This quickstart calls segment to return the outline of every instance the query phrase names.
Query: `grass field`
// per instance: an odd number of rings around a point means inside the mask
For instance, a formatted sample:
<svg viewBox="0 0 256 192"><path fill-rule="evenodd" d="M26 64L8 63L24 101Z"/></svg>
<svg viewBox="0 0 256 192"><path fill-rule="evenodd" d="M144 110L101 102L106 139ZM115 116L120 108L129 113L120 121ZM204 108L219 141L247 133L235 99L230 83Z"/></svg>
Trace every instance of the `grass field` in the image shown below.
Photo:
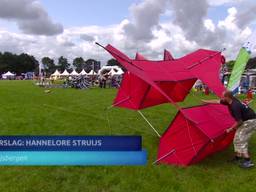
<svg viewBox="0 0 256 192"><path fill-rule="evenodd" d="M126 192L135 191L160 192L182 191L186 192L193 191L255 191L256 181L256 169L244 170L226 162L232 155L232 147L225 151L217 154L208 158L199 164L184 168L172 166L166 166L162 165L156 166L151 164L156 158L158 143L158 138L143 120L137 112L121 109L114 108L108 111L104 109L110 105L116 93L116 89L111 89L101 90L96 88L89 90L59 89L53 89L51 93L45 93L43 89L36 86L30 81L0 81L0 134L3 135L142 135L143 139L143 146L148 152L148 162L147 166L135 167L137 166L129 167L116 166L110 167L83 167L79 166L67 167L0 167L0 191L34 192L47 191L66 191L70 192L85 191L95 191L99 192L118 191ZM152 124L162 133L167 127L176 112L172 106L168 105L162 105L154 108L147 109L143 111L146 117L150 119ZM198 95L196 98L191 96L186 100L184 105L189 106L197 104L202 96ZM254 136L250 144L253 158L256 162L256 137ZM254 102L251 106L255 106Z"/></svg>

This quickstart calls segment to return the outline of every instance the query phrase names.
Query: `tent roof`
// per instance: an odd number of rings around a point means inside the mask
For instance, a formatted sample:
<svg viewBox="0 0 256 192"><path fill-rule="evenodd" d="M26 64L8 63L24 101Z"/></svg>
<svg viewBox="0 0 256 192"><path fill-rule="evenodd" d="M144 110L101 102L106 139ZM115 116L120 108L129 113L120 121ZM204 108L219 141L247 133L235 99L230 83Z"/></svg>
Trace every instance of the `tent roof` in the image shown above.
<svg viewBox="0 0 256 192"><path fill-rule="evenodd" d="M73 76L78 76L79 75L76 71L75 69L69 74Z"/></svg>
<svg viewBox="0 0 256 192"><path fill-rule="evenodd" d="M57 70L50 76L60 76L60 72Z"/></svg>
<svg viewBox="0 0 256 192"><path fill-rule="evenodd" d="M15 74L10 72L9 70L8 72L1 75L6 76L15 76Z"/></svg>
<svg viewBox="0 0 256 192"><path fill-rule="evenodd" d="M116 71L112 68L109 73L109 74L114 75L116 74Z"/></svg>
<svg viewBox="0 0 256 192"><path fill-rule="evenodd" d="M97 73L92 70L87 74L90 75L96 75Z"/></svg>
<svg viewBox="0 0 256 192"><path fill-rule="evenodd" d="M103 71L111 71L113 69L117 70L122 69L118 66L103 66L98 72L99 76Z"/></svg>
<svg viewBox="0 0 256 192"><path fill-rule="evenodd" d="M84 69L78 74L81 75L87 75L86 71Z"/></svg>
<svg viewBox="0 0 256 192"><path fill-rule="evenodd" d="M120 75L124 74L124 71L120 68L116 73L116 75Z"/></svg>
<svg viewBox="0 0 256 192"><path fill-rule="evenodd" d="M70 75L68 71L65 69L63 73L61 73L61 76L69 76Z"/></svg>
<svg viewBox="0 0 256 192"><path fill-rule="evenodd" d="M105 69L109 70L114 69L119 69L120 67L116 65L114 66L102 66L100 70L104 70Z"/></svg>
<svg viewBox="0 0 256 192"><path fill-rule="evenodd" d="M124 74L123 70L120 68L115 70L118 70L116 71L112 68L110 72L108 73L112 75L112 76L116 75L120 75Z"/></svg>

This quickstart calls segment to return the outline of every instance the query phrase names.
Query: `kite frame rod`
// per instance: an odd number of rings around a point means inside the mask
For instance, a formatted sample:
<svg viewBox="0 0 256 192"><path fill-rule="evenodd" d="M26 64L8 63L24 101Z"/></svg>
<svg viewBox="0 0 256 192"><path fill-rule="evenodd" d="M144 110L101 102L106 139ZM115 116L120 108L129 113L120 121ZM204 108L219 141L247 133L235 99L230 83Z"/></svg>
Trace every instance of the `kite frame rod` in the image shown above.
<svg viewBox="0 0 256 192"><path fill-rule="evenodd" d="M124 99L116 103L115 103L112 105L108 107L107 106L107 110L108 110L118 105L123 103L124 102L125 102L131 98L129 95L128 97L127 97Z"/></svg>
<svg viewBox="0 0 256 192"><path fill-rule="evenodd" d="M142 71L143 71L143 69L132 63L133 62L121 56L114 52L111 52L106 49L107 48L97 42L95 42L95 44L101 47L108 52L112 53L123 60L124 60L131 65Z"/></svg>
<svg viewBox="0 0 256 192"><path fill-rule="evenodd" d="M163 156L159 158L152 163L153 165L164 159L168 156L173 154L173 153L177 151L174 149L171 150L171 151L167 153Z"/></svg>
<svg viewBox="0 0 256 192"><path fill-rule="evenodd" d="M187 67L187 69L190 69L208 60L209 59L214 57L218 55L219 54L220 54L224 51L226 50L224 49L214 54L204 58L199 61L195 63L190 66Z"/></svg>
<svg viewBox="0 0 256 192"><path fill-rule="evenodd" d="M147 119L139 109L138 111L137 111L148 124L154 131L157 135L160 139L161 137L161 136L158 132L153 126Z"/></svg>

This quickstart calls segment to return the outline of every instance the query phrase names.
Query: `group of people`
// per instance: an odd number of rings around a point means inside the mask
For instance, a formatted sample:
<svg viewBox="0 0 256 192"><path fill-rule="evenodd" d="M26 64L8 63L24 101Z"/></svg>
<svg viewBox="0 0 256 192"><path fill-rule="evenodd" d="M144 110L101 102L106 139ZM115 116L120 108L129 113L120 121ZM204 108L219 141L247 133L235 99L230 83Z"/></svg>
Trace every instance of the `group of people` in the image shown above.
<svg viewBox="0 0 256 192"><path fill-rule="evenodd" d="M113 87L118 88L120 86L121 78L118 76L112 76L107 73L104 73L100 75L99 80L99 87L102 88L108 88L106 87L110 88Z"/></svg>

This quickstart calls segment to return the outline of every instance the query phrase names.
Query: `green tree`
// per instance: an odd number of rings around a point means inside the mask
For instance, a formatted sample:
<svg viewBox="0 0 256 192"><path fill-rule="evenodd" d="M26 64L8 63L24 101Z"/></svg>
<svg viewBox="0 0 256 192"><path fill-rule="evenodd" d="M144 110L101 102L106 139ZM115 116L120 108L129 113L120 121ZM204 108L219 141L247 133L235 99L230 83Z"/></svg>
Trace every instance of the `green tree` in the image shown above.
<svg viewBox="0 0 256 192"><path fill-rule="evenodd" d="M48 75L53 73L56 69L56 64L55 66L54 60L48 57L43 57L41 61L44 67L44 70Z"/></svg>
<svg viewBox="0 0 256 192"><path fill-rule="evenodd" d="M62 56L60 58L59 56L57 68L61 71L64 71L66 68L68 70L70 68L70 64L68 62L67 58L66 58Z"/></svg>
<svg viewBox="0 0 256 192"><path fill-rule="evenodd" d="M80 71L85 68L85 62L83 58L82 57L78 57L73 60L73 66L77 69L75 70Z"/></svg>
<svg viewBox="0 0 256 192"><path fill-rule="evenodd" d="M256 57L252 58L248 61L246 68L247 69L256 69Z"/></svg>
<svg viewBox="0 0 256 192"><path fill-rule="evenodd" d="M235 61L233 60L226 62L226 66L228 69L228 71L232 71L233 67L234 67Z"/></svg>
<svg viewBox="0 0 256 192"><path fill-rule="evenodd" d="M0 63L0 72L3 73L8 71L12 71L15 72L17 71L13 71L15 63L16 63L17 55L13 55L13 54L9 52L5 52L1 54Z"/></svg>
<svg viewBox="0 0 256 192"><path fill-rule="evenodd" d="M123 71L125 71L125 69L117 60L112 58L113 59L108 60L107 62L107 66L120 66L118 67L122 68Z"/></svg>
<svg viewBox="0 0 256 192"><path fill-rule="evenodd" d="M20 54L16 60L18 66L15 67L18 67L16 72L19 74L27 72L35 72L36 69L39 64L39 63L35 58L34 56L29 55L25 53L21 53L23 54Z"/></svg>
<svg viewBox="0 0 256 192"><path fill-rule="evenodd" d="M18 75L22 74L20 73L31 72L35 72L38 66L38 61L34 58L36 57L23 53L19 55L14 54L9 52L5 52L0 54L0 72L3 73L9 71L14 72Z"/></svg>
<svg viewBox="0 0 256 192"><path fill-rule="evenodd" d="M97 71L99 70L101 66L100 62L95 60L96 59L89 59L85 61L85 71L88 72L92 70L92 68L95 72L99 72Z"/></svg>
<svg viewBox="0 0 256 192"><path fill-rule="evenodd" d="M113 59L108 60L107 62L107 66L120 66L120 64L117 60L112 58Z"/></svg>
<svg viewBox="0 0 256 192"><path fill-rule="evenodd" d="M250 58L246 66L246 69L256 69L256 57L252 58ZM226 67L227 66L229 71L232 71L233 67L234 67L235 61L233 60L229 61L226 63Z"/></svg>

